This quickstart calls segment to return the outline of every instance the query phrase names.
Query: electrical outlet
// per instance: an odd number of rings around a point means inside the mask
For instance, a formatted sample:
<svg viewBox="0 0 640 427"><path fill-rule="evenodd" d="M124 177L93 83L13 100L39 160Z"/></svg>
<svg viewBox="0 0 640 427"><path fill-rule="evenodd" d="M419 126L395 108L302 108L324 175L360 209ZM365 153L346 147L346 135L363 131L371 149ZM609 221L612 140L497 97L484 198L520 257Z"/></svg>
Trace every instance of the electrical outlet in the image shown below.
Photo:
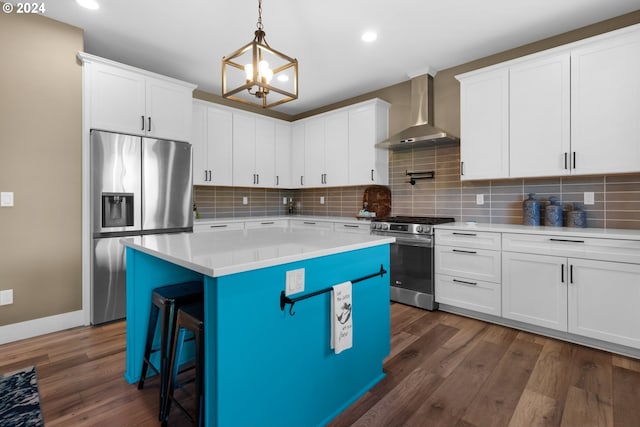
<svg viewBox="0 0 640 427"><path fill-rule="evenodd" d="M587 205L593 205L595 204L594 193L595 192L584 192L584 204Z"/></svg>
<svg viewBox="0 0 640 427"><path fill-rule="evenodd" d="M325 200L324 196L320 196L320 203L322 206L325 202Z"/></svg>
<svg viewBox="0 0 640 427"><path fill-rule="evenodd" d="M12 192L1 192L0 195L0 206L3 207L13 207L14 205L14 193Z"/></svg>
<svg viewBox="0 0 640 427"><path fill-rule="evenodd" d="M283 202L282 200L283 205L286 205L287 203L287 198L285 197L283 197Z"/></svg>
<svg viewBox="0 0 640 427"><path fill-rule="evenodd" d="M304 291L305 279L305 268L300 269L292 270L286 272L286 286L285 295L289 295L300 292Z"/></svg>
<svg viewBox="0 0 640 427"><path fill-rule="evenodd" d="M243 196L242 201L243 205L247 205L248 203L248 198L247 196Z"/></svg>
<svg viewBox="0 0 640 427"><path fill-rule="evenodd" d="M476 197L476 204L479 205L484 205L484 194L477 194Z"/></svg>
<svg viewBox="0 0 640 427"><path fill-rule="evenodd" d="M10 290L6 290L0 291L0 305L6 305L13 304L13 289L8 289Z"/></svg>

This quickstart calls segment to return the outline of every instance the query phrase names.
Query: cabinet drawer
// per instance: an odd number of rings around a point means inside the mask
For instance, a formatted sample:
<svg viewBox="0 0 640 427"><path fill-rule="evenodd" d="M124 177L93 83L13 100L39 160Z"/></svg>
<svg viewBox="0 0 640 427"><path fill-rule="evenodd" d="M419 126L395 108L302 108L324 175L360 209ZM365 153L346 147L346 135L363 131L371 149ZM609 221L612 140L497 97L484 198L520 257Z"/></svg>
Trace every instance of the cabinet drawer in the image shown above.
<svg viewBox="0 0 640 427"><path fill-rule="evenodd" d="M445 230L435 229L435 241L437 245L457 246L469 248L495 250L501 250L501 233L466 230Z"/></svg>
<svg viewBox="0 0 640 427"><path fill-rule="evenodd" d="M221 222L219 223L212 223L198 224L194 225L193 230L195 232L207 232L231 230L244 230L244 223L240 222L235 223L225 223Z"/></svg>
<svg viewBox="0 0 640 427"><path fill-rule="evenodd" d="M336 222L334 225L334 231L345 232L355 233L368 234L370 233L370 225L368 222L363 224L345 223Z"/></svg>
<svg viewBox="0 0 640 427"><path fill-rule="evenodd" d="M333 230L333 223L329 222L320 221L306 220L293 219L289 221L291 227L306 228L313 228L318 229Z"/></svg>
<svg viewBox="0 0 640 427"><path fill-rule="evenodd" d="M589 238L560 235L537 235L504 233L502 237L502 245L503 251L572 257L597 260L636 263L640 263L640 241L596 238Z"/></svg>
<svg viewBox="0 0 640 427"><path fill-rule="evenodd" d="M458 247L436 246L435 251L435 273L467 278L471 279L501 283L501 259L500 252L496 251L481 250Z"/></svg>
<svg viewBox="0 0 640 427"><path fill-rule="evenodd" d="M278 227L287 228L288 226L288 220L265 220L263 221L253 221L245 222L245 229L266 228Z"/></svg>
<svg viewBox="0 0 640 427"><path fill-rule="evenodd" d="M463 279L445 275L436 274L435 279L435 299L437 302L479 312L500 316L501 314L501 293L500 284L496 283Z"/></svg>

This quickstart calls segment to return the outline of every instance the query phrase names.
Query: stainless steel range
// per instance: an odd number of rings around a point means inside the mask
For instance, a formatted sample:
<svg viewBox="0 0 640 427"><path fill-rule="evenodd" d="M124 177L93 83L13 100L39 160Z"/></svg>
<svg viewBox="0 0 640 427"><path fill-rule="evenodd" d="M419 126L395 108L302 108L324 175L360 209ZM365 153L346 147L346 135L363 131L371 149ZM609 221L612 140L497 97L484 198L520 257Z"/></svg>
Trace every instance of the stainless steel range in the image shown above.
<svg viewBox="0 0 640 427"><path fill-rule="evenodd" d="M390 300L434 311L438 307L434 297L434 238L433 225L454 222L455 218L431 217L400 217L376 218L372 220L370 232L376 235L392 236L396 238L396 242L391 244L390 277L391 284L390 295Z"/></svg>

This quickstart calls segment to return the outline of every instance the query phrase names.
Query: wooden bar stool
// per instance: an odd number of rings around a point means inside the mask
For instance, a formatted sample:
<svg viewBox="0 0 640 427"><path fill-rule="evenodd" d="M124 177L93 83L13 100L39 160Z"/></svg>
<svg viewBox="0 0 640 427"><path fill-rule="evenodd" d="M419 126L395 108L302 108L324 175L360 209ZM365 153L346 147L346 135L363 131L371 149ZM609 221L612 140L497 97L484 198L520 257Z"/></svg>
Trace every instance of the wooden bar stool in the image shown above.
<svg viewBox="0 0 640 427"><path fill-rule="evenodd" d="M152 301L143 361L140 379L138 385L138 389L143 389L149 367L160 376L159 420L164 420L163 412L166 392L169 379L169 364L168 360L174 346L174 332L176 325L178 311L181 307L198 301L202 302L204 297L203 281L193 281L156 288L152 293ZM160 348L153 349L153 345L159 314L161 318L160 331ZM151 361L151 355L159 352L160 367L154 365Z"/></svg>
<svg viewBox="0 0 640 427"><path fill-rule="evenodd" d="M172 403L175 403L193 422L194 426L204 426L204 334L204 306L203 301L193 303L182 307L178 310L176 328L174 334L174 344L169 361L169 379L163 412L164 413L163 426L167 425ZM174 392L178 386L177 383L177 377L179 370L179 363L184 343L184 338L187 331L193 332L195 344L195 389L194 393L195 403L195 414L191 414L174 398Z"/></svg>

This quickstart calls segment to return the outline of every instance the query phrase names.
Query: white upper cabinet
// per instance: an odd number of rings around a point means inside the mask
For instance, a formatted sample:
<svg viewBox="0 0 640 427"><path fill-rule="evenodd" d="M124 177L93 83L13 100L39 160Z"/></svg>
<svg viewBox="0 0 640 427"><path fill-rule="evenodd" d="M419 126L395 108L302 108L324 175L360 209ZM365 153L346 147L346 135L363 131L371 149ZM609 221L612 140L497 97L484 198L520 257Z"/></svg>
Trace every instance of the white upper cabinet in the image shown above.
<svg viewBox="0 0 640 427"><path fill-rule="evenodd" d="M639 172L640 166L640 27L636 26L632 29L571 50L571 78L572 108L571 128L572 148L575 154L574 173L581 174Z"/></svg>
<svg viewBox="0 0 640 427"><path fill-rule="evenodd" d="M292 138L291 143L291 188L305 188L305 126L304 122L300 122L292 124L291 131Z"/></svg>
<svg viewBox="0 0 640 427"><path fill-rule="evenodd" d="M324 134L325 138L324 145L324 180L323 185L334 186L347 185L349 176L349 111L340 111L326 116L324 120L325 130Z"/></svg>
<svg viewBox="0 0 640 427"><path fill-rule="evenodd" d="M536 54L458 76L461 86L461 145L462 179L479 179L621 173L640 172L640 87L640 24Z"/></svg>
<svg viewBox="0 0 640 427"><path fill-rule="evenodd" d="M373 184L388 185L388 149L375 148L375 144L384 140L388 137L388 120L389 104L380 100L376 100L363 103L349 110L349 185L368 185Z"/></svg>
<svg viewBox="0 0 640 427"><path fill-rule="evenodd" d="M276 134L275 120L256 117L255 122L256 135L255 144L255 169L257 177L256 185L262 187L275 187Z"/></svg>
<svg viewBox="0 0 640 427"><path fill-rule="evenodd" d="M249 114L233 113L233 185L250 187L254 186L261 187L274 187L275 181L275 125L272 120L259 118Z"/></svg>
<svg viewBox="0 0 640 427"><path fill-rule="evenodd" d="M347 111L342 110L317 117L313 117L304 121L305 131L304 143L305 147L305 187L337 186L346 185L348 181L349 131L349 116Z"/></svg>
<svg viewBox="0 0 640 427"><path fill-rule="evenodd" d="M570 56L568 51L530 60L510 68L509 103L509 168L511 177L531 177L569 174L570 143Z"/></svg>
<svg viewBox="0 0 640 427"><path fill-rule="evenodd" d="M89 128L174 140L188 141L191 134L192 94L194 85L90 55L82 53L79 56L87 68L86 93L84 98L88 100Z"/></svg>
<svg viewBox="0 0 640 427"><path fill-rule="evenodd" d="M194 101L193 106L192 136L190 140L193 146L193 179L194 185L215 185L228 186L232 185L232 113L225 109L216 107L204 102Z"/></svg>
<svg viewBox="0 0 640 427"><path fill-rule="evenodd" d="M291 143L292 139L291 124L277 122L275 125L275 187L280 188L291 188L292 186L291 172L292 166L291 156L292 152L292 147Z"/></svg>
<svg viewBox="0 0 640 427"><path fill-rule="evenodd" d="M461 93L460 113L461 117L461 180L501 178L509 178L509 76L507 67L481 73L460 79Z"/></svg>

